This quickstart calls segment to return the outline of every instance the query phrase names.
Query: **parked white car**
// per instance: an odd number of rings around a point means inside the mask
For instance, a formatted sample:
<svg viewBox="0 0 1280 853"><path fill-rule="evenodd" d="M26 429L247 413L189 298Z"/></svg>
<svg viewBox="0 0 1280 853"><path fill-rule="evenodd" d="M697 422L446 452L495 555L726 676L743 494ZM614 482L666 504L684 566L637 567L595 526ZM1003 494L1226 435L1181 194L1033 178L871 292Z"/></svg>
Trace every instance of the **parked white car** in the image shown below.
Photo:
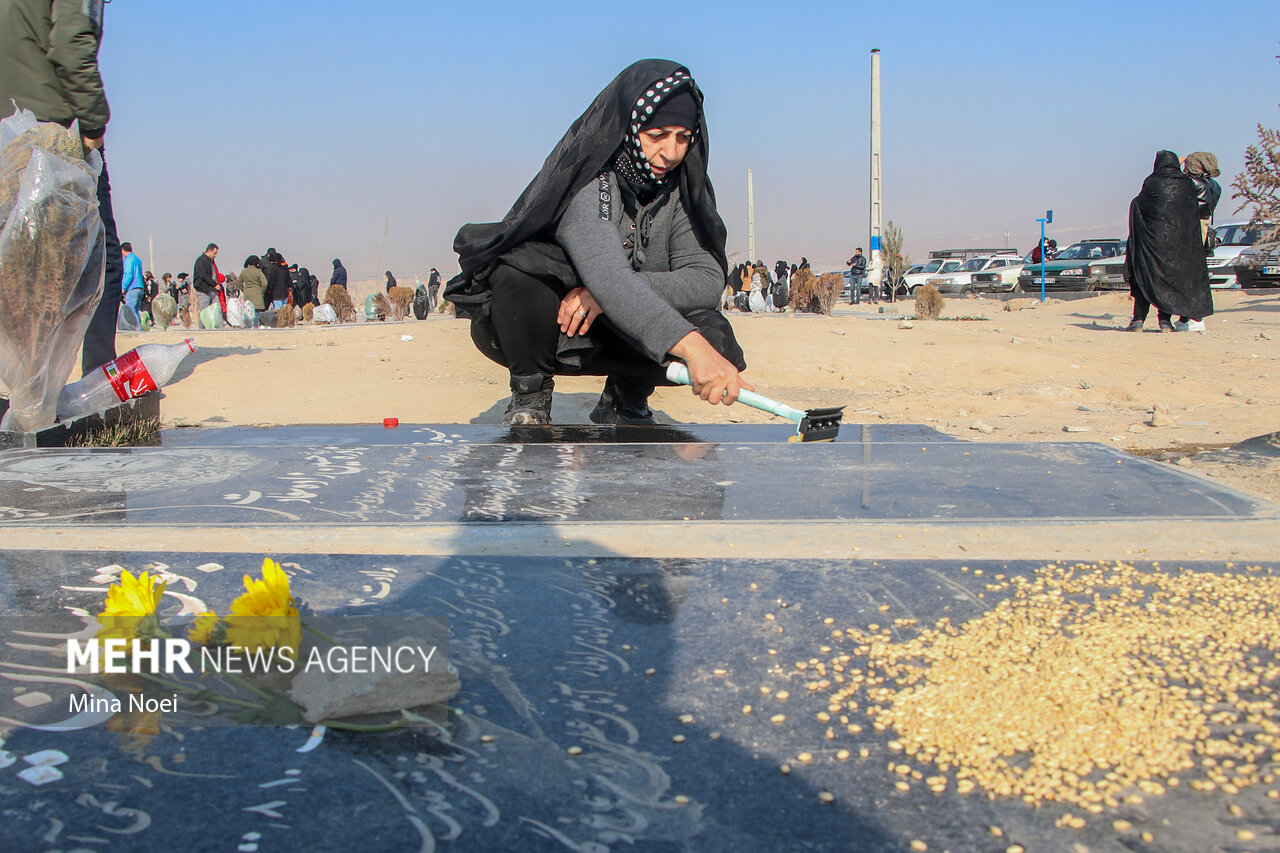
<svg viewBox="0 0 1280 853"><path fill-rule="evenodd" d="M981 256L969 259L953 272L934 276L926 281L942 293L962 295L979 291L1002 290L1011 290L1017 282L1017 270L1014 271L1007 286L1003 282L1000 274L1011 267L1021 268L1024 259L1014 253L991 256ZM985 276L980 280L976 279L978 275L985 272L996 272L994 279Z"/></svg>
<svg viewBox="0 0 1280 853"><path fill-rule="evenodd" d="M928 280L941 274L953 272L962 265L962 259L945 259L935 258L924 263L922 268L919 272L907 274L903 278L903 282L908 289L909 295L914 296L919 289L925 285Z"/></svg>
<svg viewBox="0 0 1280 853"><path fill-rule="evenodd" d="M1220 244L1211 256L1207 260L1209 271L1211 289L1239 289L1241 284L1237 276L1236 266L1244 266L1246 261L1241 258L1258 239L1258 229L1250 228L1248 220L1244 220L1214 225L1220 239Z"/></svg>

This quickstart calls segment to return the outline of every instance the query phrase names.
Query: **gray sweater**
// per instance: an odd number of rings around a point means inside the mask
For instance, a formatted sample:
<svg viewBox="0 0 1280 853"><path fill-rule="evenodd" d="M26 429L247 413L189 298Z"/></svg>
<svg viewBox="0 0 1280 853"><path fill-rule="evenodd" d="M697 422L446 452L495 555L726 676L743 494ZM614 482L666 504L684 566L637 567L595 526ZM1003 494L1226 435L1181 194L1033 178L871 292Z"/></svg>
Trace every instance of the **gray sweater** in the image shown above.
<svg viewBox="0 0 1280 853"><path fill-rule="evenodd" d="M624 211L616 174L606 174L612 202L602 206L599 182L594 179L573 198L557 229L556 238L569 257L582 282L614 326L637 343L654 362L664 362L671 347L695 328L683 315L718 308L725 277L713 256L699 245L677 187L653 214L644 261L638 271L633 269L622 242L632 233L633 221Z"/></svg>

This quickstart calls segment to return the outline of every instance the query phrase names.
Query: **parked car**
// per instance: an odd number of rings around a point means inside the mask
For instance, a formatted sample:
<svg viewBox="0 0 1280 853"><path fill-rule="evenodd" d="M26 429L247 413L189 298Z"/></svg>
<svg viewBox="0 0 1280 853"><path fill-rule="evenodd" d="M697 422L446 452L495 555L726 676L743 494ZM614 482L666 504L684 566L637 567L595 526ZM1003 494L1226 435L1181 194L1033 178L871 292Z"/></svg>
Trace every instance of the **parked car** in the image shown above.
<svg viewBox="0 0 1280 853"><path fill-rule="evenodd" d="M944 294L966 294L991 289L987 286L979 287L975 281L975 275L987 271L1002 270L1010 266L1019 266L1022 262L1022 258L1015 254L982 256L969 259L953 272L928 278L927 282ZM983 285L990 285L990 279L984 279ZM1016 273L1012 279L1016 285ZM1003 290L1011 288L999 287Z"/></svg>
<svg viewBox="0 0 1280 853"><path fill-rule="evenodd" d="M1114 238L1084 240L1069 247L1044 264L1044 290L1069 291L1089 289L1089 265L1105 259L1124 256L1127 241ZM1039 291L1041 287L1041 264L1026 264L1019 274L1019 287L1026 292Z"/></svg>
<svg viewBox="0 0 1280 853"><path fill-rule="evenodd" d="M1085 289L1090 291L1113 290L1127 290L1129 285L1125 275L1126 254L1122 251L1118 256L1101 260L1089 264L1086 278Z"/></svg>
<svg viewBox="0 0 1280 853"><path fill-rule="evenodd" d="M927 280L939 274L952 272L959 268L963 262L961 259L947 259L935 258L924 263L919 271L904 275L903 282L908 291L909 295L914 296L918 290L926 284Z"/></svg>
<svg viewBox="0 0 1280 853"><path fill-rule="evenodd" d="M1031 252L1024 256L1002 256L1005 260L1005 265L974 273L972 279L974 290L981 292L1022 292L1019 283L1019 276L1024 267L1030 263Z"/></svg>
<svg viewBox="0 0 1280 853"><path fill-rule="evenodd" d="M1269 274L1265 269L1280 266L1280 256L1273 252L1270 259L1262 258L1251 248L1257 241L1263 228L1268 226L1251 227L1246 220L1215 225L1215 229L1219 236L1220 244L1208 260L1211 287L1217 289L1229 288L1277 286L1280 272L1274 269Z"/></svg>

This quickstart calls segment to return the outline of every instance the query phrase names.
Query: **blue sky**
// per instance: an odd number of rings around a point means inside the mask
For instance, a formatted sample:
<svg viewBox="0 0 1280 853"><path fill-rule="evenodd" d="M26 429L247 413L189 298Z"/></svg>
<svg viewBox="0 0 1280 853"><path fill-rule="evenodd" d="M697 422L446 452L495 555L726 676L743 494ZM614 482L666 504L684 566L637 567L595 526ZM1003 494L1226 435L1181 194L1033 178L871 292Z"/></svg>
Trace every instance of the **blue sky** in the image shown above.
<svg viewBox="0 0 1280 853"><path fill-rule="evenodd" d="M106 143L119 230L148 263L148 238L153 241L156 272L187 270L208 241L219 242L226 269L270 245L322 275L341 256L357 279L391 268L399 277L457 269L451 241L463 222L500 220L569 124L622 67L644 56L666 57L687 64L706 95L712 174L733 253L747 254L747 168L754 174L756 253L767 261L805 255L820 269L838 268L854 247L868 242L869 50L882 50L884 217L903 228L911 255L951 246L1002 246L1031 247L1046 207L1056 211L1050 234L1063 243L1084 237L1126 236L1127 207L1160 148L1213 151L1222 162L1224 193L1218 221L1232 217L1229 181L1242 169L1244 148L1256 140L1256 123L1280 127L1280 2L984 2L614 3L394 0L357 4L291 0L203 3L115 0L107 8L100 64L113 111Z"/></svg>

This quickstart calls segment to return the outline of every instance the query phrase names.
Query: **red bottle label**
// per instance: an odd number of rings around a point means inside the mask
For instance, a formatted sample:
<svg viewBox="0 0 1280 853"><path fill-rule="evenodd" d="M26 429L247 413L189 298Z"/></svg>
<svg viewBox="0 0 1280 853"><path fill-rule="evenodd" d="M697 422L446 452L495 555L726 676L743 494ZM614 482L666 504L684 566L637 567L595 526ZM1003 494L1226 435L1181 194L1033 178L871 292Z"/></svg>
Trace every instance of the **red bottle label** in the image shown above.
<svg viewBox="0 0 1280 853"><path fill-rule="evenodd" d="M121 403L158 388L136 350L132 350L105 364L102 369Z"/></svg>

